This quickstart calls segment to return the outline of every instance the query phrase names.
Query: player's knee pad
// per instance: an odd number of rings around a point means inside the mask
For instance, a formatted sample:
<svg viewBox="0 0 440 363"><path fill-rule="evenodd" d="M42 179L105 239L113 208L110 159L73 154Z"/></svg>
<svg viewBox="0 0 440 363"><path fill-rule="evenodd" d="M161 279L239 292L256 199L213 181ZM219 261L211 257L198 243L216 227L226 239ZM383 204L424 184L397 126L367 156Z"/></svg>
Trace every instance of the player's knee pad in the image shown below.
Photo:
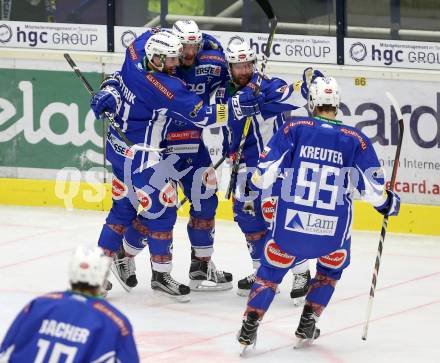
<svg viewBox="0 0 440 363"><path fill-rule="evenodd" d="M155 271L164 272L171 272L172 266L172 231L148 231L148 244L149 248L152 267Z"/></svg>
<svg viewBox="0 0 440 363"><path fill-rule="evenodd" d="M262 266L264 265L270 267L278 269L287 270L291 268L295 261L296 257L287 252L281 247L276 243L274 239L271 238L265 243L261 259Z"/></svg>
<svg viewBox="0 0 440 363"><path fill-rule="evenodd" d="M123 235L128 227L122 225L116 224L104 224L98 241L98 246L104 249L114 252L118 251L122 243Z"/></svg>
<svg viewBox="0 0 440 363"><path fill-rule="evenodd" d="M191 216L187 226L187 230L188 234L191 244L195 251L196 257L210 257L213 252L213 247L215 228L215 219L202 219Z"/></svg>
<svg viewBox="0 0 440 363"><path fill-rule="evenodd" d="M268 231L265 230L256 232L249 233L245 233L245 237L247 244L248 250L251 257L254 262L258 262L260 260L263 250L265 242L267 232Z"/></svg>
<svg viewBox="0 0 440 363"><path fill-rule="evenodd" d="M248 302L248 306L261 311L263 313L268 309L275 295L277 289L278 283L274 282L271 280L262 278L261 275L269 275L275 271L270 271L260 272L261 269L265 269L265 267L261 266L258 271L256 280L253 285L250 292Z"/></svg>
<svg viewBox="0 0 440 363"><path fill-rule="evenodd" d="M317 261L317 272L336 280L340 279L343 271L350 263L350 250L343 248L338 250L337 250L328 255L320 257Z"/></svg>
<svg viewBox="0 0 440 363"><path fill-rule="evenodd" d="M324 275L319 272L317 272L314 278L312 278L306 300L313 303L326 307L329 302L332 296L336 286L337 280L328 276Z"/></svg>
<svg viewBox="0 0 440 363"><path fill-rule="evenodd" d="M123 241L124 251L133 256L134 256L141 252L148 243L148 228L140 223L139 219L135 219L132 223L130 227L128 227L124 235Z"/></svg>

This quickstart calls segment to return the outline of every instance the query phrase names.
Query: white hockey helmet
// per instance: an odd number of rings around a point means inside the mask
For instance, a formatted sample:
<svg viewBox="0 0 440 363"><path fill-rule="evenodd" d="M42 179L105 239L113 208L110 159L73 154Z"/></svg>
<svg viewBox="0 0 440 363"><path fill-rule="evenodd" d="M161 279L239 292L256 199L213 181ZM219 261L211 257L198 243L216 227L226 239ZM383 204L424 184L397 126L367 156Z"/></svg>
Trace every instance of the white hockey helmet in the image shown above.
<svg viewBox="0 0 440 363"><path fill-rule="evenodd" d="M336 81L333 77L318 77L314 79L309 88L308 105L310 112L313 112L317 106L330 105L336 108L336 114L338 110L340 103L340 96L339 87Z"/></svg>
<svg viewBox="0 0 440 363"><path fill-rule="evenodd" d="M105 255L103 249L97 246L85 245L80 245L75 251L70 261L69 268L69 280L71 284L80 283L85 283L91 286L101 287L107 277L111 262L111 258Z"/></svg>
<svg viewBox="0 0 440 363"><path fill-rule="evenodd" d="M255 62L257 58L255 52L244 39L238 36L235 36L231 38L225 51L225 58L228 64L235 63L242 63L250 61Z"/></svg>
<svg viewBox="0 0 440 363"><path fill-rule="evenodd" d="M173 33L165 31L161 31L151 36L146 43L145 50L148 61L152 62L155 55L159 56L162 62L162 67L159 67L161 71L167 57L180 57L182 50L182 45L180 41Z"/></svg>
<svg viewBox="0 0 440 363"><path fill-rule="evenodd" d="M172 33L177 36L182 44L200 44L202 40L202 34L196 22L192 20L179 20L174 23L172 29Z"/></svg>

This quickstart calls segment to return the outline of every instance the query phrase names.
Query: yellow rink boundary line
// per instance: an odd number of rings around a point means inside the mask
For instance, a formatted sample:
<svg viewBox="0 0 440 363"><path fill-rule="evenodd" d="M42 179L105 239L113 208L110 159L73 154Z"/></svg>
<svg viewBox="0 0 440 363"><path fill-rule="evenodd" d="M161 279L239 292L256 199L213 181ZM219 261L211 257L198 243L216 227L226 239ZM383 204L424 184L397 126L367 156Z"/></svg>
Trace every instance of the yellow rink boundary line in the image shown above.
<svg viewBox="0 0 440 363"><path fill-rule="evenodd" d="M111 206L111 186L107 184L97 184L81 182L65 182L57 183L53 180L14 179L6 178L0 178L0 204L9 205L59 207L72 209L103 210L109 210ZM403 204L399 216L390 218L388 230L392 232L434 235L440 235L440 206ZM353 229L379 231L383 218L367 203L355 201L354 206L355 215ZM220 200L216 218L232 220L232 210L230 201ZM184 216L188 216L188 205L178 214Z"/></svg>

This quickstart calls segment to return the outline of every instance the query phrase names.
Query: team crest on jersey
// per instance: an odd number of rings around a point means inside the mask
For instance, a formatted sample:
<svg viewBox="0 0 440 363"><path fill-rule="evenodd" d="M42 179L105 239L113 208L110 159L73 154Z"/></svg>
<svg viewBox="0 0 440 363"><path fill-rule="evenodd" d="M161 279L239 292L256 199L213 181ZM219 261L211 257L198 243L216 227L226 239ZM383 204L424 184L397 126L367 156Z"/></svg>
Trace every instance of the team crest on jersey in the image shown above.
<svg viewBox="0 0 440 363"><path fill-rule="evenodd" d="M336 269L341 268L346 260L347 256L347 251L344 249L340 249L328 255L320 257L319 259L319 263L326 267Z"/></svg>
<svg viewBox="0 0 440 363"><path fill-rule="evenodd" d="M265 146L263 150L259 155L260 159L262 159L266 157L267 155L271 150L271 148L267 146Z"/></svg>
<svg viewBox="0 0 440 363"><path fill-rule="evenodd" d="M212 167L208 167L203 174L202 179L203 183L206 187L208 189L216 189L217 187L217 179L215 171L216 170Z"/></svg>
<svg viewBox="0 0 440 363"><path fill-rule="evenodd" d="M267 197L262 200L261 205L262 213L264 218L267 223L271 223L273 221L276 211L278 201L278 197Z"/></svg>
<svg viewBox="0 0 440 363"><path fill-rule="evenodd" d="M150 196L145 192L141 189L137 189L136 187L136 196L140 204L143 209L143 211L148 211L151 207L152 205L152 201Z"/></svg>
<svg viewBox="0 0 440 363"><path fill-rule="evenodd" d="M284 251L277 245L273 239L271 239L266 243L264 251L265 257L268 262L272 265L281 268L287 268L292 265L295 258L296 257L289 254Z"/></svg>
<svg viewBox="0 0 440 363"><path fill-rule="evenodd" d="M114 176L113 175L112 182L112 198L115 200L120 200L127 196L128 192L127 186L120 180Z"/></svg>
<svg viewBox="0 0 440 363"><path fill-rule="evenodd" d="M159 199L160 203L166 207L172 207L176 205L177 201L177 192L175 186L173 182L168 182L162 189L159 194Z"/></svg>

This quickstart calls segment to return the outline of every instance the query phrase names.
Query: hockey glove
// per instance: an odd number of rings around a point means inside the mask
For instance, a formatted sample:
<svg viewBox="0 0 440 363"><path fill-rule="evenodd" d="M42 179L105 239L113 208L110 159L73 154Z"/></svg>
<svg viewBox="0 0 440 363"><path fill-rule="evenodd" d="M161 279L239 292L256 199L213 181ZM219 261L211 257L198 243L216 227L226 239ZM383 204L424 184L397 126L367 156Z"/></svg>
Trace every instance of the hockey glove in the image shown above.
<svg viewBox="0 0 440 363"><path fill-rule="evenodd" d="M260 113L264 103L265 98L265 94L261 92L257 95L254 95L253 92L247 92L241 93L236 95L231 98L230 103L236 119L240 120L244 117L251 116L251 115Z"/></svg>
<svg viewBox="0 0 440 363"><path fill-rule="evenodd" d="M324 77L323 73L318 70L308 67L303 72L303 80L301 86L301 93L304 99L308 100L309 87L312 82L318 77Z"/></svg>
<svg viewBox="0 0 440 363"><path fill-rule="evenodd" d="M114 113L119 109L121 101L121 96L116 88L109 86L105 86L102 90L98 92L92 97L91 102L91 107L97 119L100 119L102 114L105 112Z"/></svg>
<svg viewBox="0 0 440 363"><path fill-rule="evenodd" d="M380 206L375 207L376 210L380 213L385 216L397 216L399 212L400 208L400 197L394 192L390 190L386 190L387 196L387 198L385 202Z"/></svg>

